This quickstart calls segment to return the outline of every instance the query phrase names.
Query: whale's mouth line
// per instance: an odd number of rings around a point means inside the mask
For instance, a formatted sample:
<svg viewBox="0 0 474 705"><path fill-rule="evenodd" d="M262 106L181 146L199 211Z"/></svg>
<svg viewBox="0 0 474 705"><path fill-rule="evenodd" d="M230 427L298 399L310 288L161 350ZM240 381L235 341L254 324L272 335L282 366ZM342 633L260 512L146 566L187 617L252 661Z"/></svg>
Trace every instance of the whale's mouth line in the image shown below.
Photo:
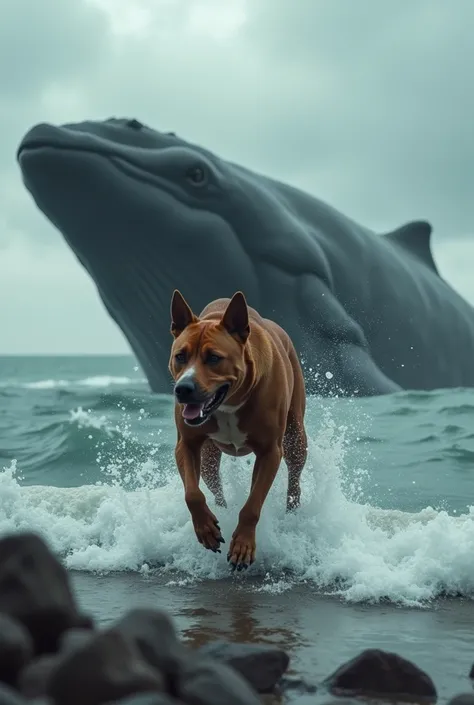
<svg viewBox="0 0 474 705"><path fill-rule="evenodd" d="M17 153L17 158L21 165L21 155L28 153L32 153L47 150L65 153L72 152L105 159L108 163L114 166L117 171L130 178L166 192L169 196L183 203L183 199L178 195L184 192L177 183L163 178L128 159L124 155L115 153L105 149L93 149L81 146L56 144L42 140L39 140L19 146ZM205 208L204 202L199 199L193 199L192 208ZM142 151L147 152L146 148Z"/></svg>
<svg viewBox="0 0 474 705"><path fill-rule="evenodd" d="M17 151L17 157L19 161L21 156L26 153L41 151L69 152L73 152L106 158L110 161L117 159L121 161L129 163L129 161L122 155L119 156L112 151L102 148L93 148L81 146L76 146L72 144L56 144L43 140L39 140L20 145ZM141 168L133 164L137 169ZM145 148L143 151L146 152Z"/></svg>
<svg viewBox="0 0 474 705"><path fill-rule="evenodd" d="M107 157L111 156L110 150L95 148L94 149L82 146L76 146L72 144L67 144L55 143L45 140L34 140L20 144L17 151L17 158L19 159L24 152L33 152L43 150L48 150L66 152L78 152Z"/></svg>

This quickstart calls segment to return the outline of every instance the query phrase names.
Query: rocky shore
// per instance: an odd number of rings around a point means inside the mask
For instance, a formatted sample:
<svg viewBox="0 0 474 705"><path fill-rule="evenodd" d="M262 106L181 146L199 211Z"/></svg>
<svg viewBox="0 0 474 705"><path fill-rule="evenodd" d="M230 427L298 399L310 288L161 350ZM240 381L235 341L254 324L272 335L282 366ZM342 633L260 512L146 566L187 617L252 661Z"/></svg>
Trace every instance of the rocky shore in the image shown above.
<svg viewBox="0 0 474 705"><path fill-rule="evenodd" d="M269 703L334 703L349 704L351 698L418 703L434 703L437 699L436 687L431 677L411 662L394 653L373 649L366 650L331 674L321 683L289 676L290 660L286 652L274 647L224 642L212 642L192 650L179 641L172 621L165 612L147 609L132 609L107 629L98 628L91 617L79 610L65 569L41 538L31 533L8 535L0 540L0 705L21 705L32 701L36 705L100 705L111 702L129 705L257 705L263 701ZM461 693L450 701L450 705L474 705L474 693ZM469 675L474 679L474 666Z"/></svg>

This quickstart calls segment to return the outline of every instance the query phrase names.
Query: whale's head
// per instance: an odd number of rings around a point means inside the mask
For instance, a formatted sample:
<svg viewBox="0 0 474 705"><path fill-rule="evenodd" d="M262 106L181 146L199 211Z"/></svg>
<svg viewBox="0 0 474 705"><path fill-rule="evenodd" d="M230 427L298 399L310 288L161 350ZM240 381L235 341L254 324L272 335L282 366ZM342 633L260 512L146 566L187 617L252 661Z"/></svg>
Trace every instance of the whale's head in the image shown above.
<svg viewBox="0 0 474 705"><path fill-rule="evenodd" d="M166 378L169 352L169 301L174 289L179 289L197 311L213 299L230 296L241 288L252 306L259 306L258 278L242 237L256 238L259 215L240 186L238 171L206 150L188 143L171 133L160 133L133 119L110 119L102 122L91 121L57 127L49 124L38 124L25 135L18 149L17 156L24 183L39 208L61 233L95 283L107 310L122 330L143 367L153 390L161 391L172 382Z"/></svg>

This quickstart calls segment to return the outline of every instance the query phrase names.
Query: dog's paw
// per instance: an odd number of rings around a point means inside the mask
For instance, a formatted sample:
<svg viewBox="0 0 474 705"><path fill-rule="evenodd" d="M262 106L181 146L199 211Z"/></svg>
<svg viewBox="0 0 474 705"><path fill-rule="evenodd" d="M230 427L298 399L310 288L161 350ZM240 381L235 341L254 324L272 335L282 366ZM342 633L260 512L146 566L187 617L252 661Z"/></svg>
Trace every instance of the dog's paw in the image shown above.
<svg viewBox="0 0 474 705"><path fill-rule="evenodd" d="M234 533L229 549L227 560L230 564L232 571L236 570L240 571L249 567L255 560L256 551L255 528L240 528L238 527Z"/></svg>
<svg viewBox="0 0 474 705"><path fill-rule="evenodd" d="M195 510L192 518L195 531L198 541L207 549L220 553L220 544L225 543L221 533L218 521L214 514L206 506L201 509Z"/></svg>

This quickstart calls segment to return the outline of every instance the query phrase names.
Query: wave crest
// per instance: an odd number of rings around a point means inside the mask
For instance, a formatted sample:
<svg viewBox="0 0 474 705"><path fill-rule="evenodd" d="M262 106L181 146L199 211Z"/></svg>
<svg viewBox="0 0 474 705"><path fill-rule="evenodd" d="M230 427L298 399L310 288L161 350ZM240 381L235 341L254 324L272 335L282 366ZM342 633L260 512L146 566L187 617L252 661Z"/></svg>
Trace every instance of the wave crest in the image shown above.
<svg viewBox="0 0 474 705"><path fill-rule="evenodd" d="M286 469L283 463L263 510L257 534L258 558L248 575L256 575L255 590L283 590L303 582L319 591L330 592L352 602L388 600L408 606L420 606L443 594L473 596L474 586L474 567L471 554L474 541L474 507L458 518L430 507L416 513L380 509L365 501L362 488L367 475L362 469L349 471L345 466L346 434L327 412L318 433L310 442L309 460L302 477L302 508L294 515L285 514ZM0 533L23 529L40 531L63 557L68 568L89 571L158 571L172 582L230 578L225 557L206 552L196 541L171 452L161 451L140 459L117 451L115 461L103 466L101 481L80 487L22 486L15 461L0 474ZM236 523L238 510L247 496L251 471L248 460L225 458L222 467L228 510L217 509L208 496L209 504L217 514L227 543ZM73 424L108 434L117 441L105 419L99 420L78 409L72 415Z"/></svg>

